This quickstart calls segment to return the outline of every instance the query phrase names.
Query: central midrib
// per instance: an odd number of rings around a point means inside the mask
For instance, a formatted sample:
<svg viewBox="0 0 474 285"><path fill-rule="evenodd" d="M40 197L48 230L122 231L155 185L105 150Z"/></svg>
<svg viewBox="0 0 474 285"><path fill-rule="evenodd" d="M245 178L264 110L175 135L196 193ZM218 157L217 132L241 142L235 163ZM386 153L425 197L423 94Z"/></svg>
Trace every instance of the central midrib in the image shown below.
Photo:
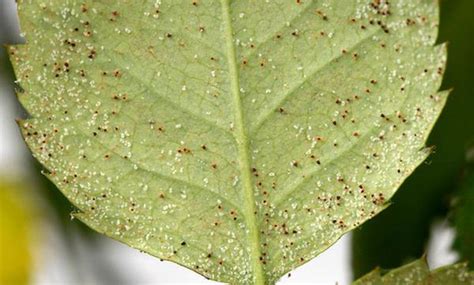
<svg viewBox="0 0 474 285"><path fill-rule="evenodd" d="M261 255L260 248L260 233L257 226L256 211L256 207L250 170L251 168L249 157L249 146L248 135L245 124L239 85L239 76L237 68L231 14L230 13L229 0L221 0L225 32L226 47L226 51L228 62L231 90L235 114L235 137L237 142L239 165L241 172L242 184L244 199L244 206L243 213L248 230L247 236L250 250L250 262L254 277L254 283L260 285L266 284L266 279L260 259Z"/></svg>

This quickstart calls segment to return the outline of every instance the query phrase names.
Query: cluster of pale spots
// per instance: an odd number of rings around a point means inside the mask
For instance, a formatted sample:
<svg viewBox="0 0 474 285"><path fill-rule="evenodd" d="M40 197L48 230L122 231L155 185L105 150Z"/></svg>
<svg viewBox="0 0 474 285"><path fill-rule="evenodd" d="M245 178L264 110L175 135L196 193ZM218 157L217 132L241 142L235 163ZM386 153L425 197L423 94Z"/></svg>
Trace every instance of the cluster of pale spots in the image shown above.
<svg viewBox="0 0 474 285"><path fill-rule="evenodd" d="M474 285L474 273L469 271L466 263L460 263L443 267L430 272L428 265L425 259L420 259L399 268L387 272L383 274L379 268L375 270L363 277L353 283L353 285Z"/></svg>
<svg viewBox="0 0 474 285"><path fill-rule="evenodd" d="M47 175L79 210L76 216L95 230L155 256L181 264L209 278L234 284L272 284L287 272L318 255L344 234L384 209L399 185L430 153L423 145L444 104L448 92L438 92L446 59L445 46L434 46L438 23L438 5L436 0L313 0L230 1L172 0L24 0L19 2L20 21L27 44L8 48L21 90L17 96L32 117L19 123L27 143L35 156L46 168Z"/></svg>

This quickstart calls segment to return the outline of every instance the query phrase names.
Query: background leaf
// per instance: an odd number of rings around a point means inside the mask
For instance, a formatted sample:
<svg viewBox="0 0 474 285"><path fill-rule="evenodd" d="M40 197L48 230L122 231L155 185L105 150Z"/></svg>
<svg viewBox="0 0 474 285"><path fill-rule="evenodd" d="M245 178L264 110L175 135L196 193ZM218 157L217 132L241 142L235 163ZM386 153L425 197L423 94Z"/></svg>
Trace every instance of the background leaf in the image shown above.
<svg viewBox="0 0 474 285"><path fill-rule="evenodd" d="M443 267L430 272L428 265L425 259L420 259L401 267L385 272L379 269L375 270L353 283L355 285L407 285L443 285L447 284L452 285L470 285L474 284L474 273L468 271L467 265L463 263L456 264Z"/></svg>
<svg viewBox="0 0 474 285"><path fill-rule="evenodd" d="M437 218L446 216L449 204L450 197L457 185L464 162L464 151L468 142L474 138L474 124L466 123L471 121L471 110L474 105L474 88L470 78L474 72L474 58L472 54L474 43L466 35L474 33L474 19L470 16L474 8L474 2L469 0L454 0L450 1L441 1L441 9L440 42L449 41L449 54L446 76L443 84L444 88L454 88L445 108L428 141L428 145L435 145L435 150L426 163L421 165L405 182L394 197L392 206L380 215L366 223L359 229L354 231L352 248L353 255L352 260L355 277L359 277L378 265L387 268L398 267L410 260L415 259L423 254L427 243L432 222Z"/></svg>
<svg viewBox="0 0 474 285"><path fill-rule="evenodd" d="M22 90L18 96L31 117L19 124L33 155L47 168L47 175L79 210L76 216L95 230L163 259L174 261L213 279L234 284L272 283L285 273L318 255L342 235L383 210L399 185L430 152L423 144L444 104L448 92L437 92L444 70L445 46L433 47L437 32L437 2L431 0L360 3L335 1L198 1L181 3L146 1L52 1L45 3L24 0L20 2L20 17L27 44L8 48Z"/></svg>
<svg viewBox="0 0 474 285"><path fill-rule="evenodd" d="M467 157L467 161L463 177L460 184L459 190L456 194L456 197L454 205L452 221L456 229L456 238L454 248L459 252L461 260L467 261L471 269L474 268L474 214L473 210L474 204L474 147L472 147L468 150Z"/></svg>

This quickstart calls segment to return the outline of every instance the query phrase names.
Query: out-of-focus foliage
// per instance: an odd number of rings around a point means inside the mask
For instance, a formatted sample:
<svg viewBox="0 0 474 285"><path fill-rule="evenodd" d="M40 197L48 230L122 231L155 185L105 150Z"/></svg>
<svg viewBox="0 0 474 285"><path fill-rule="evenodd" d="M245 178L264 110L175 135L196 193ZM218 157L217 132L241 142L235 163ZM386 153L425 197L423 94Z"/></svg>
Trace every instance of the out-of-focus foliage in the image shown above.
<svg viewBox="0 0 474 285"><path fill-rule="evenodd" d="M20 37L19 36L19 30L17 25L15 19L17 15L12 10L9 1L13 2L14 0L2 0L0 3L0 44L2 45L6 43L10 44L19 42ZM0 72L2 72L1 67L0 63ZM0 49L4 49L1 45ZM2 57L0 54L0 58Z"/></svg>
<svg viewBox="0 0 474 285"><path fill-rule="evenodd" d="M457 233L457 237L454 246L459 253L462 260L467 260L471 269L474 268L474 147L471 147L467 154L467 164L459 192L457 195L454 205L453 222Z"/></svg>
<svg viewBox="0 0 474 285"><path fill-rule="evenodd" d="M446 215L450 196L458 183L464 162L464 156L466 145L474 136L474 124L467 122L472 122L472 110L474 106L474 86L472 78L474 71L474 41L467 35L474 35L474 18L471 13L474 9L474 0L450 0L441 2L441 20L439 42L449 42L449 52L447 70L442 88L454 88L445 108L428 141L428 145L435 146L434 153L427 159L426 163L419 167L412 176L408 178L394 197L393 203L389 208L354 232L353 239L353 265L355 278L378 266L389 268L397 267L408 261L416 258L424 253L432 222L437 217L442 217Z"/></svg>
<svg viewBox="0 0 474 285"><path fill-rule="evenodd" d="M14 284L16 285L27 284L29 280L32 257L30 240L31 236L35 231L34 227L35 223L31 208L32 206L25 194L25 190L20 184L8 183L4 180L0 178L0 284Z"/></svg>
<svg viewBox="0 0 474 285"><path fill-rule="evenodd" d="M399 268L388 271L382 270L378 268L353 283L353 285L470 285L474 284L474 274L468 271L467 265L463 263L456 264L440 268L430 272L426 259L422 258Z"/></svg>

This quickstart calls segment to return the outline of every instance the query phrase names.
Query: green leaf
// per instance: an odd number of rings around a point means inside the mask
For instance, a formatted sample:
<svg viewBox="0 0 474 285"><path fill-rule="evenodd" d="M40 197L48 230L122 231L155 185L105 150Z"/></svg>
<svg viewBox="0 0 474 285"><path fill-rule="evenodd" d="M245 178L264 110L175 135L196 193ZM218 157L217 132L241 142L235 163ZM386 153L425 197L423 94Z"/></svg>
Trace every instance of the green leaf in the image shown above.
<svg viewBox="0 0 474 285"><path fill-rule="evenodd" d="M415 260L425 252L429 238L432 222L439 218L444 218L448 214L450 197L459 184L459 177L465 162L464 157L466 145L474 139L474 124L465 124L471 120L474 103L472 76L474 69L474 59L471 55L474 46L474 42L465 35L474 33L474 19L471 15L474 8L474 1L468 0L441 1L441 14L440 33L438 42L448 41L450 50L445 77L441 88L453 88L442 114L429 137L427 144L434 146L434 154L411 175L403 184L393 198L393 205L375 218L364 225L353 233L352 253L354 277L358 277L368 272L377 265L386 268L398 267L411 260Z"/></svg>
<svg viewBox="0 0 474 285"><path fill-rule="evenodd" d="M376 269L353 283L353 285L398 285L443 285L447 284L452 285L467 285L474 284L474 273L468 271L467 264L464 263L460 263L443 267L430 272L428 265L425 259L423 258L396 269L385 272L379 269Z"/></svg>
<svg viewBox="0 0 474 285"><path fill-rule="evenodd" d="M473 212L474 202L474 147L471 147L467 153L467 160L465 172L455 200L453 212L453 224L456 229L456 238L454 248L459 252L461 260L467 261L471 269L474 268L474 216Z"/></svg>
<svg viewBox="0 0 474 285"><path fill-rule="evenodd" d="M272 284L287 272L315 257L347 232L383 210L400 184L430 153L423 144L446 100L447 92L438 92L446 58L445 45L433 47L437 32L437 0L375 2L357 1L158 1L23 1L19 2L20 21L28 44L9 48L18 81L24 90L18 97L32 117L19 123L24 136L35 157L49 170L49 177L80 211L76 216L95 230L155 256L181 264L211 279L236 284Z"/></svg>

